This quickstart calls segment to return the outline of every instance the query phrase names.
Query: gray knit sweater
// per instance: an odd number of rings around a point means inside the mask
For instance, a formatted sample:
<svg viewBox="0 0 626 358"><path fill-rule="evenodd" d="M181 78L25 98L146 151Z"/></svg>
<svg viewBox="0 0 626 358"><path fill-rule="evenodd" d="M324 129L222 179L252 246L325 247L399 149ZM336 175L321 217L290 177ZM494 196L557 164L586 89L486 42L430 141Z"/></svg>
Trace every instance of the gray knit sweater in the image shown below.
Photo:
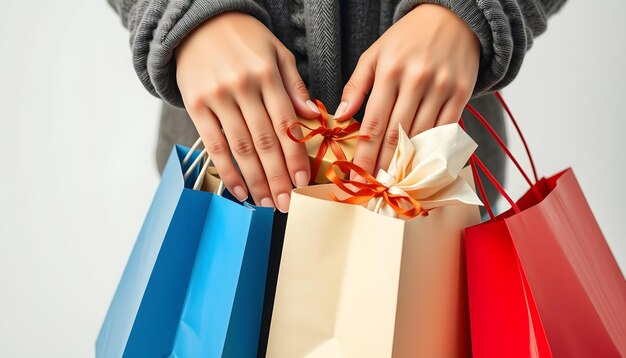
<svg viewBox="0 0 626 358"><path fill-rule="evenodd" d="M130 42L134 67L141 81L148 91L175 106L183 107L181 95L176 83L174 49L192 29L213 16L228 11L238 11L250 14L265 24L296 56L298 69L313 98L318 98L333 112L340 100L342 89L352 73L361 54L387 29L417 5L423 3L436 3L449 8L468 24L477 35L481 44L480 67L474 97L504 87L514 79L534 38L546 30L547 18L561 7L566 0L298 0L108 0L121 18L123 25L130 30ZM166 106L163 111L157 157L161 169L173 143L186 143L198 138L185 111ZM479 144L478 155L493 171L498 178L503 179L503 155L473 121L467 121L468 131ZM503 133L502 115L492 95L473 99L473 104L486 113L497 130ZM360 119L363 113L362 109L354 118Z"/></svg>
<svg viewBox="0 0 626 358"><path fill-rule="evenodd" d="M519 71L525 54L535 37L545 31L548 16L558 10L566 0L307 0L108 0L121 17L123 25L131 31L130 42L135 70L144 86L153 94L176 106L182 106L182 99L175 80L175 63L172 55L175 48L190 31L204 21L222 12L234 10L250 14L268 26L282 42L298 56L300 73L309 87L312 97L318 98L333 110L339 102L343 85L348 79L360 56L384 31L419 3L437 3L449 8L468 24L478 36L482 48L479 75L474 94L499 89L511 82Z"/></svg>

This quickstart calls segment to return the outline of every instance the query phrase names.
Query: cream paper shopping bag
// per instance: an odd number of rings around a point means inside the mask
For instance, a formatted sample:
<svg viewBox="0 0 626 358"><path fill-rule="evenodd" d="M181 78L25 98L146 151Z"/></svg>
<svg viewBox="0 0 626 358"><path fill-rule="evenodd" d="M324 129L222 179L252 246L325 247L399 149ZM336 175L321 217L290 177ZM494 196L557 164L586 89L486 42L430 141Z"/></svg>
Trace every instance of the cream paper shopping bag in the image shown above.
<svg viewBox="0 0 626 358"><path fill-rule="evenodd" d="M462 249L462 230L479 222L478 206L460 204L435 207L427 215L408 220L382 215L359 205L352 205L331 201L329 193L345 199L346 194L333 184L328 184L293 190L281 261L267 352L267 357L457 357L470 356L470 345L465 268ZM460 175L471 184L471 173L467 167Z"/></svg>
<svg viewBox="0 0 626 358"><path fill-rule="evenodd" d="M268 344L267 357L457 357L470 356L469 325L465 274L461 237L462 229L480 222L477 206L451 205L432 210L428 216L421 216L408 221L376 214L360 206L333 202L328 199L328 192L333 191L338 196L342 194L333 184L294 189L287 225Z"/></svg>

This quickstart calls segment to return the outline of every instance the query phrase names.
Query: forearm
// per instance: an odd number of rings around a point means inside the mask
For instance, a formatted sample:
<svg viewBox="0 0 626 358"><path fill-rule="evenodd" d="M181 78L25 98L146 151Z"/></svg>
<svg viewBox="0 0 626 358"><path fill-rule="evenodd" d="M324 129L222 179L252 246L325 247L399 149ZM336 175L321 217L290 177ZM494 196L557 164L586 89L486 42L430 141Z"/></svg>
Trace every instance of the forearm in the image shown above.
<svg viewBox="0 0 626 358"><path fill-rule="evenodd" d="M394 15L394 22L402 17L416 6L425 3L433 3L441 5L450 9L458 15L476 33L481 45L481 59L477 82L474 91L474 95L503 88L515 78L521 67L525 54L532 44L534 39L546 30L548 17L556 12L567 0L480 0L476 1L462 0L400 0Z"/></svg>
<svg viewBox="0 0 626 358"><path fill-rule="evenodd" d="M145 88L154 95L162 98L167 102L176 106L183 107L183 102L176 81L175 63L173 53L178 44L195 28L208 19L228 11L239 11L253 16L269 27L270 23L269 17L259 1L247 0L224 0L204 1L182 0L107 0L120 16L122 23L130 32L130 44L132 53L133 65L138 76Z"/></svg>

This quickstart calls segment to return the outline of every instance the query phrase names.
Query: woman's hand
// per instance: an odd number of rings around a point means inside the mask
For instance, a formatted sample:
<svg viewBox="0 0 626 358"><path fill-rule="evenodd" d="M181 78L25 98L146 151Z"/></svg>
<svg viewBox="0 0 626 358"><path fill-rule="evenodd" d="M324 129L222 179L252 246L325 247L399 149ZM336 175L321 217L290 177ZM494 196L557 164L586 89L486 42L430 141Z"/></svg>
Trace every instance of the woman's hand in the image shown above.
<svg viewBox="0 0 626 358"><path fill-rule="evenodd" d="M236 12L228 12L206 21L185 38L176 51L176 78L186 107L226 188L240 200L246 200L249 191L255 202L263 206L275 207L284 212L288 210L292 185L303 186L308 184L310 175L310 165L304 145L290 140L286 134L287 125L296 119L296 114L306 118L314 118L319 115L318 109L309 99L309 95L296 67L295 58L263 24L251 16ZM241 174L232 158L231 152L239 167Z"/></svg>
<svg viewBox="0 0 626 358"><path fill-rule="evenodd" d="M387 169L398 142L398 123L411 137L434 126L458 121L476 83L480 59L480 45L477 37L469 27L449 9L434 4L422 4L413 9L389 29L362 55L352 76L344 88L342 101L335 115L352 116L359 110L367 93L371 90L360 132L370 136L370 141L360 141L357 146L354 162L375 176L380 168Z"/></svg>

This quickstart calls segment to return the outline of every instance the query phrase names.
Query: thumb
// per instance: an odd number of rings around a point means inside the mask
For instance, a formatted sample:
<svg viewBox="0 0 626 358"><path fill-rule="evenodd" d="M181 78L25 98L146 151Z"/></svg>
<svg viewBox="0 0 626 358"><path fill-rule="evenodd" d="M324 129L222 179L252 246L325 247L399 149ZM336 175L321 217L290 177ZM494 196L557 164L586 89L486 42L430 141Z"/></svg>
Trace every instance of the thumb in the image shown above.
<svg viewBox="0 0 626 358"><path fill-rule="evenodd" d="M363 53L360 58L352 75L344 87L341 101L334 115L335 118L345 117L349 118L355 115L361 107L366 96L372 88L374 82L375 66L375 58L367 53Z"/></svg>
<svg viewBox="0 0 626 358"><path fill-rule="evenodd" d="M278 51L278 68L286 91L291 100L297 115L308 119L312 119L319 116L320 112L316 105L310 100L310 96L305 84L300 75L297 69L295 57L289 50L285 49L282 51Z"/></svg>

